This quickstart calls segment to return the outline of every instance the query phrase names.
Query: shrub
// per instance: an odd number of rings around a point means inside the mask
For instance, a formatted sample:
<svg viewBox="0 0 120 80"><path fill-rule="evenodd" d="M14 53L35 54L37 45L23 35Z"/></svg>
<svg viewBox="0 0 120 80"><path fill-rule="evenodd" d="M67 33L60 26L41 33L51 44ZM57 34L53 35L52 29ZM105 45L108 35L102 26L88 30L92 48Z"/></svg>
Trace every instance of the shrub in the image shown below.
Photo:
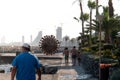
<svg viewBox="0 0 120 80"><path fill-rule="evenodd" d="M82 51L84 51L87 52L85 51L90 52L91 50L91 49L87 47L82 48Z"/></svg>
<svg viewBox="0 0 120 80"><path fill-rule="evenodd" d="M112 75L110 79L111 80L120 80L120 69L116 71L112 74Z"/></svg>
<svg viewBox="0 0 120 80"><path fill-rule="evenodd" d="M99 50L98 49L98 45L94 45L90 47L92 48L91 49L95 51Z"/></svg>
<svg viewBox="0 0 120 80"><path fill-rule="evenodd" d="M111 50L107 49L103 51L103 56L108 57L112 55L112 54Z"/></svg>

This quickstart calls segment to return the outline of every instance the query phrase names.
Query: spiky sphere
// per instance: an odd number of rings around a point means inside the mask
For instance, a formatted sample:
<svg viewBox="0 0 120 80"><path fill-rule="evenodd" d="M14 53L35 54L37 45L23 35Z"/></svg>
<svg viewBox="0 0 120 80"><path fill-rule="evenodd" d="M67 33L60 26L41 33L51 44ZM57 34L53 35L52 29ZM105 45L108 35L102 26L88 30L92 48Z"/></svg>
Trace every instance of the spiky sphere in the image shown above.
<svg viewBox="0 0 120 80"><path fill-rule="evenodd" d="M47 35L43 37L42 38L39 43L40 48L42 49L43 53L48 54L46 55L51 54L49 55L56 53L54 52L58 49L59 45L59 41L54 37L56 36L50 35L51 36Z"/></svg>

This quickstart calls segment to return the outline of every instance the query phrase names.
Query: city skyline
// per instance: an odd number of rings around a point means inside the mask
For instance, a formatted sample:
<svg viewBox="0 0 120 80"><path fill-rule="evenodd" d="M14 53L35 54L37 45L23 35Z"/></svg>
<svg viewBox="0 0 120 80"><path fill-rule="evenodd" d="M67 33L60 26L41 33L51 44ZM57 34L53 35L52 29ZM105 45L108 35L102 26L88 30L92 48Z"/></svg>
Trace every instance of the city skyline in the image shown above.
<svg viewBox="0 0 120 80"><path fill-rule="evenodd" d="M79 5L78 2L77 2L73 4L74 0L52 0L48 1L44 0L34 0L36 1L30 0L19 0L21 1L15 0L0 0L0 12L1 10L0 17L0 28L1 26L0 33L0 41L1 39L4 43L4 39L6 43L15 42L20 42L21 40L21 38L24 34L25 40L25 42L29 42L30 41L30 37L31 35L33 36L32 38L34 39L38 33L39 31L43 31L43 36L46 35L56 35L56 33L55 31L58 26L62 27L63 31L63 36L67 35L71 37L69 38L74 38L78 36L81 31L81 22L78 23L77 21L72 18L75 17L79 17L80 13ZM115 14L120 14L120 8L118 8L118 6L120 3L118 3L118 0L113 0L113 5L115 9ZM89 12L89 10L87 6L87 0L83 0L84 12L90 13ZM104 1L99 1L99 3L106 6L107 4L108 6L108 1L106 0Z"/></svg>
<svg viewBox="0 0 120 80"><path fill-rule="evenodd" d="M71 39L72 39L74 38L71 38L70 37L71 36L68 36L69 35L63 36L62 35L62 27L57 27L56 31L56 35L52 35L55 36L56 39L60 42L62 43L59 45L64 46L69 46L67 45L72 46L73 46L73 43L75 46L79 46L77 44L77 37L75 38L74 39L75 40L71 42ZM29 36L30 40L31 41L27 42L28 43L32 46L39 46L39 43L42 37L45 37L41 34L44 32L40 31L39 31L35 38L33 40L32 35ZM0 46L13 46L11 47L16 46L20 46L24 43L27 43L25 41L25 36L23 36L22 35L21 40L20 42L14 42L6 43L3 41L2 40L3 43L0 43ZM65 38L67 36L68 37L70 38L69 39L66 43ZM50 36L49 34L48 36ZM46 35L45 34L45 36L46 36Z"/></svg>
<svg viewBox="0 0 120 80"><path fill-rule="evenodd" d="M27 36L29 37L29 41L26 42L26 38L23 34L21 37L21 40L19 41L13 41L8 43L8 44L11 43L17 43L15 42L19 43L17 42L24 43L29 43L36 44L36 42L39 43L39 40L43 37L47 35L54 35L56 38L57 39L60 41L62 41L62 40L65 36L69 36L69 38L71 37L69 35L66 35L62 36L62 27L57 27L56 31L55 29L55 34L49 34L43 35L43 31L38 31L38 34L34 36L34 39L32 35ZM5 38L5 37L2 38L0 43L6 43L8 42L4 42L6 41ZM77 37L72 37L70 38L75 38Z"/></svg>

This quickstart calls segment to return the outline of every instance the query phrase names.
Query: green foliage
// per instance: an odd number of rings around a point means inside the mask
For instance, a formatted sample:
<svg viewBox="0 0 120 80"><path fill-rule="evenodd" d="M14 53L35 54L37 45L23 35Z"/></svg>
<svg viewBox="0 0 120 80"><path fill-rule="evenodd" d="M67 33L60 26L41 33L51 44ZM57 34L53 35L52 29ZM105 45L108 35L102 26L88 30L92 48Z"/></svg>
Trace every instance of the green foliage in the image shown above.
<svg viewBox="0 0 120 80"><path fill-rule="evenodd" d="M114 55L116 56L120 56L120 49L116 49Z"/></svg>
<svg viewBox="0 0 120 80"><path fill-rule="evenodd" d="M116 71L112 74L112 75L110 79L111 80L120 80L120 69Z"/></svg>
<svg viewBox="0 0 120 80"><path fill-rule="evenodd" d="M81 21L83 17L84 22L85 20L86 22L89 18L89 14L88 13L84 13L83 16L81 14L80 19Z"/></svg>
<svg viewBox="0 0 120 80"><path fill-rule="evenodd" d="M98 38L99 37L93 37L92 39L92 43L96 43Z"/></svg>
<svg viewBox="0 0 120 80"><path fill-rule="evenodd" d="M92 47L91 45L91 50L98 51L98 45L93 45Z"/></svg>
<svg viewBox="0 0 120 80"><path fill-rule="evenodd" d="M90 0L88 2L88 7L91 9L95 9L96 4L94 0L93 2Z"/></svg>
<svg viewBox="0 0 120 80"><path fill-rule="evenodd" d="M81 49L83 50L81 51L90 52L91 50L91 49L87 47L85 47Z"/></svg>
<svg viewBox="0 0 120 80"><path fill-rule="evenodd" d="M111 37L112 39L116 39L116 36L118 32L118 30L113 30L111 33Z"/></svg>
<svg viewBox="0 0 120 80"><path fill-rule="evenodd" d="M103 51L103 56L108 57L112 56L112 53L110 49L107 49Z"/></svg>

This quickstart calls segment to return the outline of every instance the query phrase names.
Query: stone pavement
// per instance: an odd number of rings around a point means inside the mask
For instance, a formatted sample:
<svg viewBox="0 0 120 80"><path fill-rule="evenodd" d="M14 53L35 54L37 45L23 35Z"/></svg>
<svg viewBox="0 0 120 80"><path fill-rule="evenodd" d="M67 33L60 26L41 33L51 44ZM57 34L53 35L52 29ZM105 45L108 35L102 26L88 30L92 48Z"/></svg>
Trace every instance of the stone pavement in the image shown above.
<svg viewBox="0 0 120 80"><path fill-rule="evenodd" d="M82 68L82 64L80 64L80 67L77 63L75 66L72 66L71 59L69 59L69 64L66 65L64 62L64 60L63 58L61 66L58 71L57 73L58 75L58 80L98 80L98 79L93 77L91 74L87 74L83 67Z"/></svg>
<svg viewBox="0 0 120 80"><path fill-rule="evenodd" d="M47 60L45 59L40 62L43 62L45 64L46 63L52 65L56 65L54 66L58 67L58 70L56 74L42 74L42 80L99 80L95 78L90 74L87 74L83 67L82 68L82 63L79 67L79 65L73 66L72 67L71 60L70 58L69 63L67 66L64 62L64 59L62 55L61 54L59 55L57 53L57 57L58 56L62 56L62 60L58 60L60 59L56 60L57 59L52 60L51 59L49 60L50 59ZM5 74L1 73L0 76L0 80L9 80L10 78L10 73Z"/></svg>

